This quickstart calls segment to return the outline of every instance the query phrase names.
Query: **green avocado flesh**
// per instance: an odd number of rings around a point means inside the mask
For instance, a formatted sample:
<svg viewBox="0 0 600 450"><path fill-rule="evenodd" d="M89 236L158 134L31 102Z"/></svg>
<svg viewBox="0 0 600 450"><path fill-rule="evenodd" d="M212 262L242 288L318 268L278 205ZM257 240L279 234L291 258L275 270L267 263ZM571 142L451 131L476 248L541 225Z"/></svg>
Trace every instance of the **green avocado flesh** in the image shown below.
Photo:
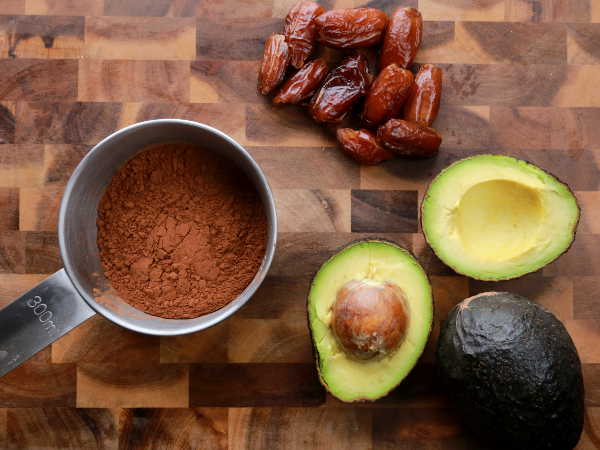
<svg viewBox="0 0 600 450"><path fill-rule="evenodd" d="M377 399L385 395L402 381L413 368L425 347L432 324L433 308L431 288L427 277L422 268L409 252L390 242L375 240L365 240L349 245L325 262L314 277L308 297L309 325L314 346L319 374L322 383L335 397L347 402ZM392 350L380 357L363 360L355 358L344 349L338 340L332 326L333 309L341 287L358 280L365 286L392 284L400 289L404 297L404 309L407 318L402 339Z"/></svg>
<svg viewBox="0 0 600 450"><path fill-rule="evenodd" d="M568 187L543 170L527 162L510 157L497 155L480 155L458 161L445 169L431 183L422 205L422 226L426 239L438 257L457 272L480 280L498 280L514 278L539 269L554 260L568 249L575 236L575 229L579 219L579 210L575 197Z"/></svg>
<svg viewBox="0 0 600 450"><path fill-rule="evenodd" d="M463 416L464 423L488 445L493 444L502 449L555 450L572 449L576 445L582 432L584 416L584 392L581 364L575 346L563 324L550 312L524 297L505 292L488 292L466 299L453 308L442 326L438 343L437 357L442 384Z"/></svg>

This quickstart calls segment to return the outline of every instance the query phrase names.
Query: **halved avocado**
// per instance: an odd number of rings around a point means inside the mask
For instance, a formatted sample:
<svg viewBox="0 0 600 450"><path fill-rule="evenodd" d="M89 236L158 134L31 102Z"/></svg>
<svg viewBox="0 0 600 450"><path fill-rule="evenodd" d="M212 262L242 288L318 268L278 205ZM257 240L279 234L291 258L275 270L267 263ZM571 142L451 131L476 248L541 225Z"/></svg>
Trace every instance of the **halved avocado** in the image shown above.
<svg viewBox="0 0 600 450"><path fill-rule="evenodd" d="M412 369L425 348L432 324L433 310L431 287L423 269L408 251L388 241L374 240L365 240L348 245L325 262L314 277L308 297L309 325L316 355L317 366L321 382L335 397L347 402L375 400L385 395L402 381Z"/></svg>
<svg viewBox="0 0 600 450"><path fill-rule="evenodd" d="M480 280L501 280L515 278L540 269L557 258L568 249L574 239L580 212L574 195L567 186L548 173L533 164L511 157L496 155L479 155L458 161L443 170L431 183L422 204L422 226L426 239L438 257L457 272Z"/></svg>

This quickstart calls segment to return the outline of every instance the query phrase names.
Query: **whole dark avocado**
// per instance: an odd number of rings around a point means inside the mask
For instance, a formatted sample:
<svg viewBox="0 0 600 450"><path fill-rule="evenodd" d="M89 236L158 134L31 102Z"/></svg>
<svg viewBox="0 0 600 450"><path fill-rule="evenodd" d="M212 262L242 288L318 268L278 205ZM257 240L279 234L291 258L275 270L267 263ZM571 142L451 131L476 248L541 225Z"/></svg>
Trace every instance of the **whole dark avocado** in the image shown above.
<svg viewBox="0 0 600 450"><path fill-rule="evenodd" d="M461 411L466 425L489 444L508 449L572 449L578 442L583 428L584 406L584 392L581 365L575 346L564 326L552 313L523 297L505 292L487 292L466 299L453 308L442 328L438 345L437 356L443 383Z"/></svg>

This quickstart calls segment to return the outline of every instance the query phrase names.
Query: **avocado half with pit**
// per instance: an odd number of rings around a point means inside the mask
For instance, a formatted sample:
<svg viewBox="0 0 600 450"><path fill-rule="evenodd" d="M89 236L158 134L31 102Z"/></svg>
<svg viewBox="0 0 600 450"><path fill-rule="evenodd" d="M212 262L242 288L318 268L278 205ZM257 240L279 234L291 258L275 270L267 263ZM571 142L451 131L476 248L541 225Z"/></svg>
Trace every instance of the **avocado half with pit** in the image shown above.
<svg viewBox="0 0 600 450"><path fill-rule="evenodd" d="M463 414L464 423L485 442L503 449L572 449L577 443L582 432L584 415L584 393L581 364L575 346L563 324L550 312L526 298L506 292L488 292L466 299L453 308L442 327L438 343L437 358L441 373L441 380L448 393L454 397L454 403Z"/></svg>
<svg viewBox="0 0 600 450"><path fill-rule="evenodd" d="M424 270L409 252L393 243L381 240L363 240L349 245L334 255L322 265L313 280L308 297L308 318L320 380L330 393L344 402L375 400L385 395L400 383L414 367L425 347L432 326L433 308L431 288Z"/></svg>
<svg viewBox="0 0 600 450"><path fill-rule="evenodd" d="M574 239L580 212L575 197L567 186L548 173L533 164L511 157L496 155L479 155L458 161L443 170L431 183L422 204L422 227L427 241L439 258L457 272L480 280L501 280L514 278L539 269L557 258L568 249Z"/></svg>

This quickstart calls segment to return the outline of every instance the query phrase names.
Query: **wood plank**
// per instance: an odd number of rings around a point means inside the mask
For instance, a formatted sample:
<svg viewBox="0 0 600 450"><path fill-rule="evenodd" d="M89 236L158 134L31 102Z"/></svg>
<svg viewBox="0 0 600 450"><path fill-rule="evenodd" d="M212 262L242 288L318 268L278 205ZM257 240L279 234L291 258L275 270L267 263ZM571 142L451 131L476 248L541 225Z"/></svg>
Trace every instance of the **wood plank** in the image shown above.
<svg viewBox="0 0 600 450"><path fill-rule="evenodd" d="M325 401L325 392L318 380L313 364L246 363L248 364L190 364L190 406L231 406L235 407L250 406L315 406L321 404Z"/></svg>
<svg viewBox="0 0 600 450"><path fill-rule="evenodd" d="M160 363L224 363L228 362L228 345L230 333L230 319L209 328L196 333L179 336L160 338Z"/></svg>
<svg viewBox="0 0 600 450"><path fill-rule="evenodd" d="M4 100L55 101L64 101L75 100L77 96L77 61L71 60L40 60L16 59L14 60L0 60L0 99Z"/></svg>
<svg viewBox="0 0 600 450"><path fill-rule="evenodd" d="M26 273L43 273L50 274L58 270L62 267L62 263L58 247L58 240L56 232L36 231L23 232L24 236L25 252L25 267L24 269Z"/></svg>
<svg viewBox="0 0 600 450"><path fill-rule="evenodd" d="M2 216L0 216L0 230L18 230L19 226L19 188L14 188L0 187L0 210L2 210Z"/></svg>
<svg viewBox="0 0 600 450"><path fill-rule="evenodd" d="M62 184L47 185L42 188L37 187L20 189L19 204L20 215L19 216L19 229L22 231L40 231L57 232L57 226L60 203L65 186Z"/></svg>
<svg viewBox="0 0 600 450"><path fill-rule="evenodd" d="M84 55L89 58L147 60L193 60L195 56L196 23L192 18L138 17L87 17L85 24L85 46L83 50Z"/></svg>
<svg viewBox="0 0 600 450"><path fill-rule="evenodd" d="M247 75L251 73L258 73L260 61L199 60L191 63L190 96L191 102L210 103L264 103L266 99L258 93L256 79Z"/></svg>
<svg viewBox="0 0 600 450"><path fill-rule="evenodd" d="M172 101L177 102L190 101L190 65L187 61L95 60L82 60L79 64L78 89L78 100L82 101L107 102L117 101L124 102L168 102Z"/></svg>
<svg viewBox="0 0 600 450"><path fill-rule="evenodd" d="M505 0L506 9L505 18L508 21L537 22L586 22L590 21L592 0L540 0L534 3L526 0Z"/></svg>
<svg viewBox="0 0 600 450"><path fill-rule="evenodd" d="M32 15L78 15L85 16L102 15L104 3L104 0L22 0L25 4L25 13Z"/></svg>
<svg viewBox="0 0 600 450"><path fill-rule="evenodd" d="M372 426L371 411L364 409L341 409L321 408L317 409L297 408L236 408L230 410L229 439L229 449L234 450L273 449L300 450L311 448L327 448L333 450L342 450L350 448L365 449L371 448L371 432Z"/></svg>
<svg viewBox="0 0 600 450"><path fill-rule="evenodd" d="M118 449L118 425L112 410L102 409L83 409L47 407L39 408L16 408L7 410L7 448L14 449L22 448L101 449Z"/></svg>
<svg viewBox="0 0 600 450"><path fill-rule="evenodd" d="M337 231L344 232L349 232L351 227L351 195L349 190L295 189L274 189L274 193L277 209L279 231L284 232L333 232ZM394 231L406 231L404 230L390 230Z"/></svg>
<svg viewBox="0 0 600 450"><path fill-rule="evenodd" d="M227 449L228 431L228 414L226 408L205 408L183 409L162 408L164 409L135 409L123 410L120 415L119 422L120 430L118 444L118 448L124 450L147 448L165 448L215 450Z"/></svg>
<svg viewBox="0 0 600 450"><path fill-rule="evenodd" d="M95 407L106 408L132 407L137 408L156 408L189 407L188 397L189 386L188 369L186 365L168 365L146 364L125 368L118 364L96 363L79 363L77 367L77 392L76 403L79 408ZM62 363L55 367L63 367Z"/></svg>
<svg viewBox="0 0 600 450"><path fill-rule="evenodd" d="M416 191L389 190L352 190L352 232L383 233L387 232L414 233L418 232L418 197Z"/></svg>

